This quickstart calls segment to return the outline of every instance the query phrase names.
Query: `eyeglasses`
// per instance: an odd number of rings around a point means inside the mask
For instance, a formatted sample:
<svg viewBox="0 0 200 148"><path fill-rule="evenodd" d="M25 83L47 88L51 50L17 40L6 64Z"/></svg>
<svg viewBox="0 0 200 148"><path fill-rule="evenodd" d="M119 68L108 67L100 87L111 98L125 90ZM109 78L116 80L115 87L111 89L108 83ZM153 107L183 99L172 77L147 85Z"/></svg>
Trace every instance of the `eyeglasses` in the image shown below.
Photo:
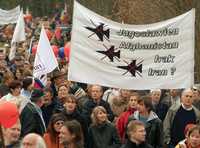
<svg viewBox="0 0 200 148"><path fill-rule="evenodd" d="M64 121L58 121L54 124L57 125L63 125L64 123Z"/></svg>
<svg viewBox="0 0 200 148"><path fill-rule="evenodd" d="M185 96L185 97L190 98L192 98L194 96L186 95Z"/></svg>

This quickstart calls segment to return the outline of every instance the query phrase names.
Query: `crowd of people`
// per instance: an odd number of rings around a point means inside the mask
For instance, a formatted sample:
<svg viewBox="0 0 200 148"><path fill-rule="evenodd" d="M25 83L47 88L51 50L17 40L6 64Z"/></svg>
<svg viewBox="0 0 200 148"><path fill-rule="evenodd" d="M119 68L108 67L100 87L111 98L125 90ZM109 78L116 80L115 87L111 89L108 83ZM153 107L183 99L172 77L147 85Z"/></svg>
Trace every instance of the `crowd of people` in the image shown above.
<svg viewBox="0 0 200 148"><path fill-rule="evenodd" d="M5 144L6 148L81 148L179 148L200 148L200 87L196 86L182 90L176 89L167 90L155 89L142 91L111 88L98 85L73 82L67 81L67 68L69 59L66 55L63 57L56 54L59 64L59 68L47 75L47 82L46 86L37 85L36 81L33 77L32 72L35 53L33 47L37 44L42 22L46 24L45 28L49 39L52 45L57 45L60 49L70 42L70 25L67 14L60 16L58 12L54 17L33 18L25 19L27 41L18 44L17 48L17 52L14 59L10 61L8 57L14 25L5 25L1 26L0 37L1 46L0 51L0 101L9 101L15 103L19 110L20 118L12 127L8 128L2 127L3 136L1 139L1 147Z"/></svg>

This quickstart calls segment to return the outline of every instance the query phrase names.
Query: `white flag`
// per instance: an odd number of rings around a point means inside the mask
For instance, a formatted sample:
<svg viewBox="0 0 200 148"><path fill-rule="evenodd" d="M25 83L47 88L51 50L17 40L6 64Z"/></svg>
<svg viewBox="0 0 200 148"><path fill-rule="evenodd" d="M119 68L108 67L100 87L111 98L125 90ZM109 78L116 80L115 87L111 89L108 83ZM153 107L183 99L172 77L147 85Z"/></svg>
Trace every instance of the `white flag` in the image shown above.
<svg viewBox="0 0 200 148"><path fill-rule="evenodd" d="M53 51L52 47L50 45L47 35L45 31L44 26L42 26L42 28L39 41L37 48L35 59L34 63L33 76L37 78L43 75L52 72L57 66L58 68L58 63Z"/></svg>
<svg viewBox="0 0 200 148"><path fill-rule="evenodd" d="M20 42L26 40L25 33L25 27L24 18L23 11L21 11L21 12L18 19L14 32L13 37L11 43L16 42Z"/></svg>
<svg viewBox="0 0 200 148"><path fill-rule="evenodd" d="M152 24L142 25L130 25L114 22L101 16L82 6L76 1L74 1L73 25L72 30L71 49L69 65L68 78L69 80L92 84L97 84L110 87L141 90L146 89L161 88L159 89L180 88L187 88L192 86L194 82L194 33L195 11L194 9L184 14L174 18L164 21Z"/></svg>
<svg viewBox="0 0 200 148"><path fill-rule="evenodd" d="M11 60L15 57L16 49L16 43L19 42L24 41L26 40L25 33L25 26L24 22L23 11L21 11L21 12L18 19L14 32L13 37L11 43L11 47L9 55L9 59Z"/></svg>

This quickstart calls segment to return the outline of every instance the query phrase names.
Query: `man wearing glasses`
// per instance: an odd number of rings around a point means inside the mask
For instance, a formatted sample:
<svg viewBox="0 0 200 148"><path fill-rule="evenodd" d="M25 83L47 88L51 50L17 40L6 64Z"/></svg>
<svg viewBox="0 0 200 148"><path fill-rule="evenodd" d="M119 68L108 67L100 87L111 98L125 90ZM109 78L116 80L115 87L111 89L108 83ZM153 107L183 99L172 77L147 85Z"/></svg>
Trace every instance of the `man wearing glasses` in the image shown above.
<svg viewBox="0 0 200 148"><path fill-rule="evenodd" d="M200 113L198 109L197 109L192 105L193 101L193 93L192 89L184 89L181 96L181 104L179 105L175 104L170 107L164 121L164 141L168 148L174 148L177 144L180 141L184 139L184 131L185 127L188 123L192 123L196 124L199 123L200 119Z"/></svg>

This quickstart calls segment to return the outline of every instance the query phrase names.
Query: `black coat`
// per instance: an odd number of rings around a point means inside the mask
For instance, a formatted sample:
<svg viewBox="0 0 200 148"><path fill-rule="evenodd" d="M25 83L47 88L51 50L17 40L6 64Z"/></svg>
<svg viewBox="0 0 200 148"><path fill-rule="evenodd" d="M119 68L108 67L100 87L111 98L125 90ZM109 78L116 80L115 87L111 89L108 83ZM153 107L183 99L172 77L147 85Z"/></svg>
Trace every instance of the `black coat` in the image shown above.
<svg viewBox="0 0 200 148"><path fill-rule="evenodd" d="M43 116L46 126L47 128L51 117L53 114L54 113L60 112L59 111L60 108L59 107L58 101L55 100L57 99L53 99L52 103L47 106L44 106L44 104L41 108Z"/></svg>
<svg viewBox="0 0 200 148"><path fill-rule="evenodd" d="M95 102L90 98L84 105L83 108L83 114L86 119L87 119L88 123L89 126L91 122L91 114L93 110L96 106L102 106L106 109L109 121L113 122L112 121L114 120L114 116L113 111L112 111L110 106L109 103L101 99L99 103L98 104Z"/></svg>
<svg viewBox="0 0 200 148"><path fill-rule="evenodd" d="M81 125L84 136L84 144L86 148L87 148L88 142L89 141L88 134L88 128L86 119L84 119L84 118L80 113L77 108L73 113L67 113L65 109L63 112L62 112L65 117L66 117L67 121L75 120L79 122Z"/></svg>
<svg viewBox="0 0 200 148"><path fill-rule="evenodd" d="M154 148L152 146L146 143L142 143L138 145L135 144L137 143L134 143L129 140L128 140L126 144L125 144L120 148Z"/></svg>
<svg viewBox="0 0 200 148"><path fill-rule="evenodd" d="M43 124L42 120L34 105L29 102L22 111L20 115L21 129L21 137L24 137L26 134L31 133L36 133L42 136L45 132L45 128Z"/></svg>
<svg viewBox="0 0 200 148"><path fill-rule="evenodd" d="M153 109L154 111L158 116L161 121L164 121L166 115L169 108L168 105L165 104L161 102L155 106L154 107Z"/></svg>
<svg viewBox="0 0 200 148"><path fill-rule="evenodd" d="M95 126L91 126L89 129L89 136L90 138L89 143L89 147L87 148L120 148L121 144L119 137L119 136L115 127L115 126L108 122L106 122L101 125Z"/></svg>

